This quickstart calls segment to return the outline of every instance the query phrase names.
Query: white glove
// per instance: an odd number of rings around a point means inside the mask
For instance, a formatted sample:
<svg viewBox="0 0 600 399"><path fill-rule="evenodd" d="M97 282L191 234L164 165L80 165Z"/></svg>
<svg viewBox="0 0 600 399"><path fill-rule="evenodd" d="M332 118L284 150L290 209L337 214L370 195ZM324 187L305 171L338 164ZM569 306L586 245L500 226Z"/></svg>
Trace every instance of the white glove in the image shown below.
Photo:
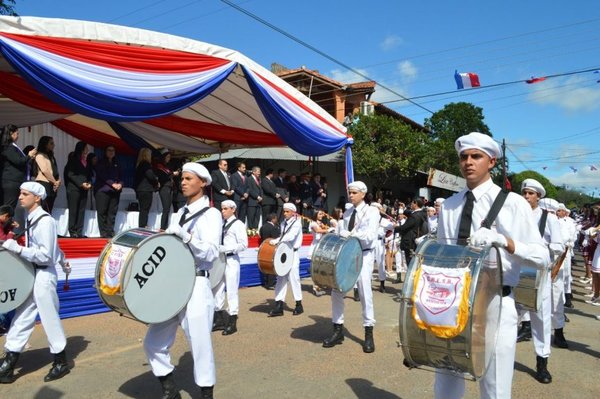
<svg viewBox="0 0 600 399"><path fill-rule="evenodd" d="M222 253L226 253L227 251L224 245L220 245L219 248L219 252Z"/></svg>
<svg viewBox="0 0 600 399"><path fill-rule="evenodd" d="M426 237L425 235L423 236L417 237L415 240L415 244L419 245Z"/></svg>
<svg viewBox="0 0 600 399"><path fill-rule="evenodd" d="M272 241L271 239L269 243L272 245L277 245L279 241L277 239L273 239Z"/></svg>
<svg viewBox="0 0 600 399"><path fill-rule="evenodd" d="M505 236L497 232L484 227L480 227L470 238L470 244L474 246L490 246L495 244L504 249L508 244L507 240Z"/></svg>
<svg viewBox="0 0 600 399"><path fill-rule="evenodd" d="M7 239L2 245L2 247L9 251L19 254L21 253L22 247L13 239Z"/></svg>
<svg viewBox="0 0 600 399"><path fill-rule="evenodd" d="M582 243L582 247L585 247L589 245L588 239L587 237L585 238L584 239Z"/></svg>
<svg viewBox="0 0 600 399"><path fill-rule="evenodd" d="M72 269L69 262L65 262L61 264L63 272L66 274L70 274Z"/></svg>
<svg viewBox="0 0 600 399"><path fill-rule="evenodd" d="M191 239L191 234L184 229L183 227L179 226L176 224L171 224L165 231L165 233L175 235L182 239L183 243L188 243Z"/></svg>
<svg viewBox="0 0 600 399"><path fill-rule="evenodd" d="M339 235L344 238L348 238L351 234L350 231L346 230L342 230Z"/></svg>

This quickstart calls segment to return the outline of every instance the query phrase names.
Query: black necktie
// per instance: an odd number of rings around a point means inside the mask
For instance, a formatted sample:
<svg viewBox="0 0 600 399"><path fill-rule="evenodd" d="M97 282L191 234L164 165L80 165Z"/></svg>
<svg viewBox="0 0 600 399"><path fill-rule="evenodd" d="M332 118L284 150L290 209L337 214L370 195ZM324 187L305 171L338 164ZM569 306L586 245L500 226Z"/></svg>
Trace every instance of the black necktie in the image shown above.
<svg viewBox="0 0 600 399"><path fill-rule="evenodd" d="M354 227L355 223L356 215L356 209L354 209L352 214L351 215L348 226L347 230L350 231L352 231Z"/></svg>
<svg viewBox="0 0 600 399"><path fill-rule="evenodd" d="M465 196L466 198L465 204L462 212L459 227L458 238L457 245L467 245L467 239L470 235L472 222L472 215L475 197L471 191L468 191Z"/></svg>
<svg viewBox="0 0 600 399"><path fill-rule="evenodd" d="M189 213L189 209L186 207L184 207L184 210L181 216L179 221L179 225L182 226L185 224L185 220L188 213Z"/></svg>

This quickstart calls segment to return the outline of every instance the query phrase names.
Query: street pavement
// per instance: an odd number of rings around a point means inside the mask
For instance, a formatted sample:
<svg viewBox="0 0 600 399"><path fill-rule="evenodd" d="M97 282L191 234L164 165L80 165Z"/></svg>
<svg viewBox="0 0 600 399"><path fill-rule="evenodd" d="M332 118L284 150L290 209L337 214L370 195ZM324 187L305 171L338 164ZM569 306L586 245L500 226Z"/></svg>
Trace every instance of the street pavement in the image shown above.
<svg viewBox="0 0 600 399"><path fill-rule="evenodd" d="M376 323L374 331L376 350L373 354L363 354L361 346L365 334L362 327L360 303L346 297L345 342L333 348L322 348L321 341L331 333L331 304L329 295L316 297L311 293L311 279L303 279L303 289L305 314L292 316L294 302L289 289L284 317L268 318L267 313L273 303L274 292L258 287L240 289L240 312L237 333L228 337L213 332L213 344L217 366L217 382L214 398L259 398L263 399L306 398L355 398L372 399L431 398L434 375L431 371L404 368L398 333L399 305L398 296L401 285L388 281L385 294L376 291L378 283L373 283ZM68 339L67 350L72 368L71 373L60 380L48 383L42 381L52 361L41 324L37 326L17 366L18 379L11 385L0 385L0 399L115 398L161 398L160 384L152 374L143 353L142 342L147 327L141 323L110 312L102 314L63 320ZM553 348L548 367L553 377L552 384L542 385L535 380L535 355L532 342L518 343L513 386L513 398L597 398L600 394L600 322L594 317L600 313L600 308L585 303L584 294L589 293L577 280L583 273L583 260L578 255L573 270L575 278L573 289L575 309L566 309L570 322L564 327L569 349ZM175 377L185 399L199 397L199 389L193 382L191 357L184 335L180 329L171 353L176 366ZM467 381L466 398L478 398L478 383Z"/></svg>

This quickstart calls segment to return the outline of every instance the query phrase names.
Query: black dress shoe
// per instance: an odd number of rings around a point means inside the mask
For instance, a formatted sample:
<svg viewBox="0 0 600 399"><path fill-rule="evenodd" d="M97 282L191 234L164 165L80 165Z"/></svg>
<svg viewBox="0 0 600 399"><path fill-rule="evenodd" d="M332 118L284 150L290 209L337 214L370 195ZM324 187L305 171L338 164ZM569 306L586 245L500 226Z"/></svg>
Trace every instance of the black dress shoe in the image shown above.
<svg viewBox="0 0 600 399"><path fill-rule="evenodd" d="M70 370L67 363L65 350L59 353L54 355L54 361L52 366L48 374L44 377L44 381L47 382L59 379L70 373Z"/></svg>

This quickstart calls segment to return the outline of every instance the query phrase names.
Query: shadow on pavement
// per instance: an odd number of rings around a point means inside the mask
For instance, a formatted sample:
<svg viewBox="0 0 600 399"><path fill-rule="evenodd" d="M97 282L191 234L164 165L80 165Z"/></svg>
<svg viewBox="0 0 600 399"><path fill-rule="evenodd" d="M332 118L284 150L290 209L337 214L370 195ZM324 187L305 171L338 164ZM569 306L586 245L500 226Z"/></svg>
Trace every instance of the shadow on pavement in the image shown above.
<svg viewBox="0 0 600 399"><path fill-rule="evenodd" d="M313 320L314 324L295 328L291 334L291 338L303 340L315 343L322 343L322 341L333 333L332 323L330 318L323 317L314 315L310 315L309 318ZM345 325L344 328L344 333L345 343L349 340L353 341L362 345L363 341L362 335L359 337L351 333ZM364 330L360 329L361 333Z"/></svg>
<svg viewBox="0 0 600 399"><path fill-rule="evenodd" d="M49 370L54 359L48 347L42 348L30 351L26 350L23 352L17 364L17 368L21 367L17 374L19 376L33 372L34 372L42 368L48 367ZM83 336L73 336L67 338L66 353L70 368L75 368L75 360L79 354L85 351L90 341L86 340Z"/></svg>
<svg viewBox="0 0 600 399"><path fill-rule="evenodd" d="M44 386L37 392L33 398L34 399L58 399L64 396L65 394L64 392L56 390L51 387L47 386Z"/></svg>
<svg viewBox="0 0 600 399"><path fill-rule="evenodd" d="M347 384L348 384L359 399L371 399L375 398L380 399L401 399L401 397L397 395L382 389L375 387L371 381L365 379L359 378L350 378L345 380Z"/></svg>

